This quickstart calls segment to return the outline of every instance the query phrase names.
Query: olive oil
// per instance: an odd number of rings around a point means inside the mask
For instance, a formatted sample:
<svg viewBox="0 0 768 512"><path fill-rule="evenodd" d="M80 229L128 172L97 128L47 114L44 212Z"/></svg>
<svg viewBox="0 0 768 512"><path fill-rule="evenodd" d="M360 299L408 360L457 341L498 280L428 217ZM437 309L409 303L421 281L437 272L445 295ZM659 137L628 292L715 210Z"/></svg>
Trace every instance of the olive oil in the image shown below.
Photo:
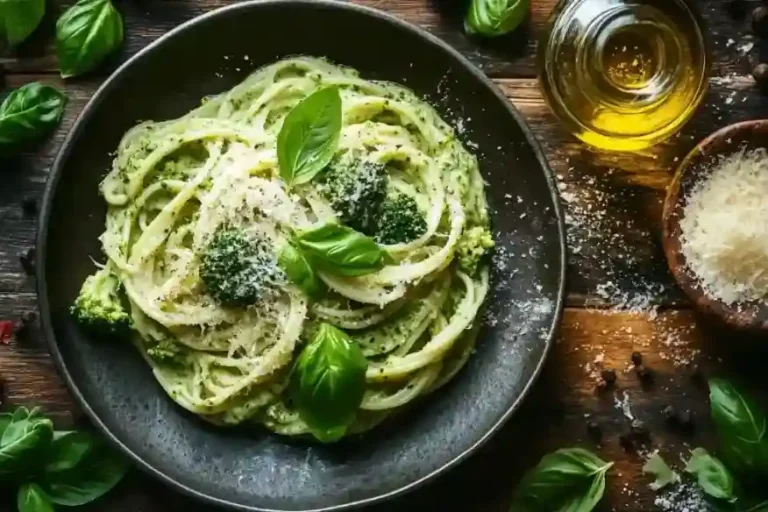
<svg viewBox="0 0 768 512"><path fill-rule="evenodd" d="M623 151L641 150L666 139L678 131L691 116L703 98L707 88L710 59L707 53L707 43L699 17L684 0L572 0L561 2L555 10L539 50L540 83L545 99L568 130L588 144L601 149Z"/></svg>

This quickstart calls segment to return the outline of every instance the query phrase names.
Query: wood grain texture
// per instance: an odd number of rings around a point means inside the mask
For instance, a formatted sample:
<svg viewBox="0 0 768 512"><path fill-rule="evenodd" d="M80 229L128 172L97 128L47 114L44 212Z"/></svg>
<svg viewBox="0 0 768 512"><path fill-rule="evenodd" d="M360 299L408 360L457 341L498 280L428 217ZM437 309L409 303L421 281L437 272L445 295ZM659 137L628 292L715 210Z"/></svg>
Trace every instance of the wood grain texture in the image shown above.
<svg viewBox="0 0 768 512"><path fill-rule="evenodd" d="M458 49L489 75L496 77L536 77L536 54L539 39L545 31L549 15L557 4L556 0L532 0L529 19L520 29L509 35L491 40L467 36L463 31L463 20L468 2L456 0L354 0L354 2L382 10L425 28ZM174 27L201 14L233 3L229 0L124 0L116 2L125 19L126 43L122 53L112 61L112 68ZM741 48L748 42L749 25L746 17L735 19L728 13L726 0L699 2L701 13L706 23L712 46L715 75L749 73L758 52L757 48L747 56ZM49 9L44 22L31 39L23 44L14 55L0 59L0 63L11 73L57 72L57 64L50 35L57 15L73 1L55 0L49 3ZM111 68L105 68L102 73L108 72Z"/></svg>

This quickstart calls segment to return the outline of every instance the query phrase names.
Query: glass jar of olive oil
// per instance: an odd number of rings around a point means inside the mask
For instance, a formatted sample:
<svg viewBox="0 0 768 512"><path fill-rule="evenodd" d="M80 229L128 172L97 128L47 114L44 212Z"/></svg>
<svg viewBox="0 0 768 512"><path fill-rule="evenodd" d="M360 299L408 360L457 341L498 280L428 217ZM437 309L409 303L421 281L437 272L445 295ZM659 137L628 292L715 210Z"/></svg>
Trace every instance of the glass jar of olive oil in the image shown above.
<svg viewBox="0 0 768 512"><path fill-rule="evenodd" d="M549 27L542 39L538 56L540 69L540 83L545 99L567 129L587 144L604 150L633 151L644 149L670 137L689 119L703 98L707 88L710 63L707 41L700 18L685 0L561 0L552 15Z"/></svg>

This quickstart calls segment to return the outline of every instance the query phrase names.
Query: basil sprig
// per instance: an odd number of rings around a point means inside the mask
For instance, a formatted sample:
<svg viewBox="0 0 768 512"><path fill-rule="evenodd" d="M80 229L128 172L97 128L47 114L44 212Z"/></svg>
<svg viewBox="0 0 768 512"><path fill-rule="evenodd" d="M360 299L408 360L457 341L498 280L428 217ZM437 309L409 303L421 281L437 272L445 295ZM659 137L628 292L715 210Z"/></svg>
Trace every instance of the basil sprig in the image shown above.
<svg viewBox="0 0 768 512"><path fill-rule="evenodd" d="M738 472L743 473L761 474L768 477L768 440L766 436L766 416L759 406L749 397L740 393L731 383L719 378L714 378L709 381L710 390L711 416L717 428L719 439L719 452L728 465Z"/></svg>
<svg viewBox="0 0 768 512"><path fill-rule="evenodd" d="M333 442L344 436L349 425L354 421L364 394L367 362L361 350L346 333L329 324L321 323L311 342L302 351L293 370L290 380L291 395L300 416L307 424L316 438L323 442Z"/></svg>
<svg viewBox="0 0 768 512"><path fill-rule="evenodd" d="M717 458L711 455L704 448L696 448L691 452L691 456L686 464L685 471L695 476L699 485L706 494L713 498L723 500L732 503L738 500L734 490L735 483L732 475L725 465Z"/></svg>
<svg viewBox="0 0 768 512"><path fill-rule="evenodd" d="M19 512L54 512L54 505L39 485L32 483L24 483L19 489L17 493L17 507Z"/></svg>
<svg viewBox="0 0 768 512"><path fill-rule="evenodd" d="M605 487L606 475L613 463L606 462L587 450L579 448L569 448L556 451L543 457L537 466L531 470L524 476L513 497L510 511L543 512L590 512L602 498Z"/></svg>
<svg viewBox="0 0 768 512"><path fill-rule="evenodd" d="M714 378L709 381L711 409L711 415L716 427L719 440L717 453L720 459L701 448L694 449L686 465L686 471L695 477L698 484L713 509L719 512L768 512L768 496L764 484L768 475L768 437L766 433L766 417L764 411L748 396L724 379Z"/></svg>
<svg viewBox="0 0 768 512"><path fill-rule="evenodd" d="M277 139L277 157L281 176L288 186L293 186L308 182L329 164L335 153L340 136L342 121L342 104L338 89L334 87L327 87L317 91L302 100L285 117Z"/></svg>
<svg viewBox="0 0 768 512"><path fill-rule="evenodd" d="M37 27L45 14L45 0L2 0L0 3L0 41L4 41L11 47L15 46L27 39Z"/></svg>
<svg viewBox="0 0 768 512"><path fill-rule="evenodd" d="M54 431L52 422L37 408L30 411L21 406L13 413L0 413L0 484L16 483L20 485L17 495L18 512L52 512L56 505L73 506L83 505L98 498L113 488L124 476L128 468L127 461L86 432L66 431Z"/></svg>
<svg viewBox="0 0 768 512"><path fill-rule="evenodd" d="M478 34L486 36L498 36L510 32L519 26L527 15L529 8L529 0L472 0L465 21L465 31L470 34Z"/></svg>
<svg viewBox="0 0 768 512"><path fill-rule="evenodd" d="M66 101L65 95L53 87L34 82L20 87L7 96L0 106L0 154L7 155L18 151L27 143L40 139L56 127L61 119Z"/></svg>
<svg viewBox="0 0 768 512"><path fill-rule="evenodd" d="M67 78L83 74L92 70L106 58L120 47L123 41L123 19L110 0L80 0L66 11L58 20L56 26L56 50L62 77Z"/></svg>
<svg viewBox="0 0 768 512"><path fill-rule="evenodd" d="M330 222L300 232L295 238L295 242L298 247L324 270L343 276L359 276L374 272L393 261L389 254L377 244L373 239L346 226Z"/></svg>

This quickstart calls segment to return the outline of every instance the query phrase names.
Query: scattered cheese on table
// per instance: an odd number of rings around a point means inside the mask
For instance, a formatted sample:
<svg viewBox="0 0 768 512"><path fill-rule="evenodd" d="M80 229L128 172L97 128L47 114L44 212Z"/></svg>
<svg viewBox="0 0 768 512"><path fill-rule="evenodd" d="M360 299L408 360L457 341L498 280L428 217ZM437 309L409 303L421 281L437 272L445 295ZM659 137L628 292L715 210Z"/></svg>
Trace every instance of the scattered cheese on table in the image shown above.
<svg viewBox="0 0 768 512"><path fill-rule="evenodd" d="M744 301L762 300L768 297L768 153L764 148L750 151L742 151L720 159L708 177L697 184L690 193L681 224L682 251L690 268L707 294L728 304Z"/></svg>

